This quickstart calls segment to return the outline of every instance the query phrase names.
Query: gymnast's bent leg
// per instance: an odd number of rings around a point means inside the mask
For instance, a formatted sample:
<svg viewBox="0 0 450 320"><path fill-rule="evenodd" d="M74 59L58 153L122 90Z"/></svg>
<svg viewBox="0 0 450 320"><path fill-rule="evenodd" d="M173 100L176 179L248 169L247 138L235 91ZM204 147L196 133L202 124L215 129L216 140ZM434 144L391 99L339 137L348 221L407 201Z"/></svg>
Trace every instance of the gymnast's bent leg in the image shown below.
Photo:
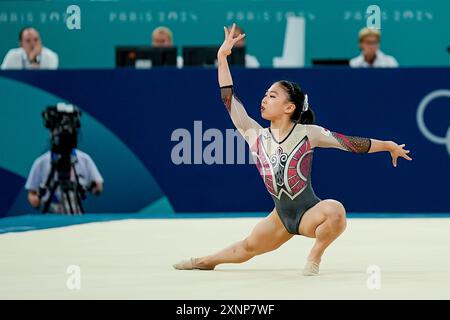
<svg viewBox="0 0 450 320"><path fill-rule="evenodd" d="M346 228L346 211L344 207L339 201L328 199L318 203L313 207L306 211L300 223L299 232L302 235L316 239L315 243L309 254L305 268L303 272L304 275L317 275L319 272L319 265L321 261L321 258L325 250Z"/></svg>
<svg viewBox="0 0 450 320"><path fill-rule="evenodd" d="M212 255L198 258L192 258L189 260L183 261L172 266L176 269L183 270L201 269L200 270L213 270L217 265L225 263L242 263L249 260L257 255L272 251L278 248L287 241L293 237L286 229L282 223L275 208L270 214L256 225L249 236Z"/></svg>

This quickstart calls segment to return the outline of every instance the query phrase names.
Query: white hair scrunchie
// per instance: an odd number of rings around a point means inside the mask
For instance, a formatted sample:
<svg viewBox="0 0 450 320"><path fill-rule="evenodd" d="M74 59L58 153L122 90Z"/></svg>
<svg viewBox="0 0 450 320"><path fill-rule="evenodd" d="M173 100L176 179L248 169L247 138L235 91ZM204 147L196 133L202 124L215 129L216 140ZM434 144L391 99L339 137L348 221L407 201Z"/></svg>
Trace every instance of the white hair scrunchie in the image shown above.
<svg viewBox="0 0 450 320"><path fill-rule="evenodd" d="M303 112L307 111L309 107L308 100L308 96L306 93L305 96L302 110Z"/></svg>

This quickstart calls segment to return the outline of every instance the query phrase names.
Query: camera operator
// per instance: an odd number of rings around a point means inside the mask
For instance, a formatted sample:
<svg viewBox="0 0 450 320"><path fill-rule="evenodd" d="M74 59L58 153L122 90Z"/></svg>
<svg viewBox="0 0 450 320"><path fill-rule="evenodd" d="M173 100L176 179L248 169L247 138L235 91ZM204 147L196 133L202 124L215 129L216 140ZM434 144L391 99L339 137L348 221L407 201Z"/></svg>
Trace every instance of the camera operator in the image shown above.
<svg viewBox="0 0 450 320"><path fill-rule="evenodd" d="M41 208L43 213L80 214L84 212L82 202L85 198L86 191L89 191L95 195L99 195L103 189L103 179L91 157L87 154L77 149L77 139L81 113L75 106L60 103L56 106L50 106L43 112L44 124L50 130L52 145L51 150L42 155L35 160L28 177L25 187L28 191L28 200L32 206L38 209Z"/></svg>

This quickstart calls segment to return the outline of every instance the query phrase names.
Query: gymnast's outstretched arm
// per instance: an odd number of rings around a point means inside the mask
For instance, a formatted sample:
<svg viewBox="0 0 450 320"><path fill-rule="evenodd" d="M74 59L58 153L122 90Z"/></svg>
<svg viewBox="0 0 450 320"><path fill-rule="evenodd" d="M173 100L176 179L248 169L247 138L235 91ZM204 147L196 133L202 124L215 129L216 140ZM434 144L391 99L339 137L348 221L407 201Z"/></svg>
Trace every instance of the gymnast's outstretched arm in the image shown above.
<svg viewBox="0 0 450 320"><path fill-rule="evenodd" d="M392 141L385 141L368 138L344 135L339 133L333 132L320 126L314 125L306 125L307 135L311 143L311 147L336 148L355 153L370 153L386 151L390 152L392 159L392 163L395 168L397 165L397 158L402 157L408 160L413 160L407 155L410 151L404 149L405 144L399 145Z"/></svg>
<svg viewBox="0 0 450 320"><path fill-rule="evenodd" d="M217 55L218 63L218 79L221 91L221 97L232 120L235 126L250 145L254 143L258 134L258 131L262 128L256 121L249 117L242 103L238 100L234 94L233 81L226 57L231 54L231 51L235 43L245 37L245 34L241 34L236 37L233 36L235 31L235 26L234 24L230 31L224 26L225 39L218 51Z"/></svg>

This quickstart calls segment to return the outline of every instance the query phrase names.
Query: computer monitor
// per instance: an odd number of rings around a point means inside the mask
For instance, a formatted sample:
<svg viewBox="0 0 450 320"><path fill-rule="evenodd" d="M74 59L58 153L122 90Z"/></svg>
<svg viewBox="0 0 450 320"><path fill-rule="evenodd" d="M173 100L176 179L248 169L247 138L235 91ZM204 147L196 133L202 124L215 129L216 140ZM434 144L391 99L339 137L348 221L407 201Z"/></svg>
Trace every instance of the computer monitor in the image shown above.
<svg viewBox="0 0 450 320"><path fill-rule="evenodd" d="M163 66L177 66L177 48L175 47L157 48L149 46L118 46L116 49L116 67L148 68Z"/></svg>
<svg viewBox="0 0 450 320"><path fill-rule="evenodd" d="M184 46L183 49L183 66L215 66L217 58L217 53L220 46ZM245 66L245 56L246 52L245 47L236 47L232 49L232 54L228 58L228 64L236 66Z"/></svg>
<svg viewBox="0 0 450 320"><path fill-rule="evenodd" d="M341 58L322 58L318 59L313 59L312 61L312 65L315 66L349 66L349 59Z"/></svg>

